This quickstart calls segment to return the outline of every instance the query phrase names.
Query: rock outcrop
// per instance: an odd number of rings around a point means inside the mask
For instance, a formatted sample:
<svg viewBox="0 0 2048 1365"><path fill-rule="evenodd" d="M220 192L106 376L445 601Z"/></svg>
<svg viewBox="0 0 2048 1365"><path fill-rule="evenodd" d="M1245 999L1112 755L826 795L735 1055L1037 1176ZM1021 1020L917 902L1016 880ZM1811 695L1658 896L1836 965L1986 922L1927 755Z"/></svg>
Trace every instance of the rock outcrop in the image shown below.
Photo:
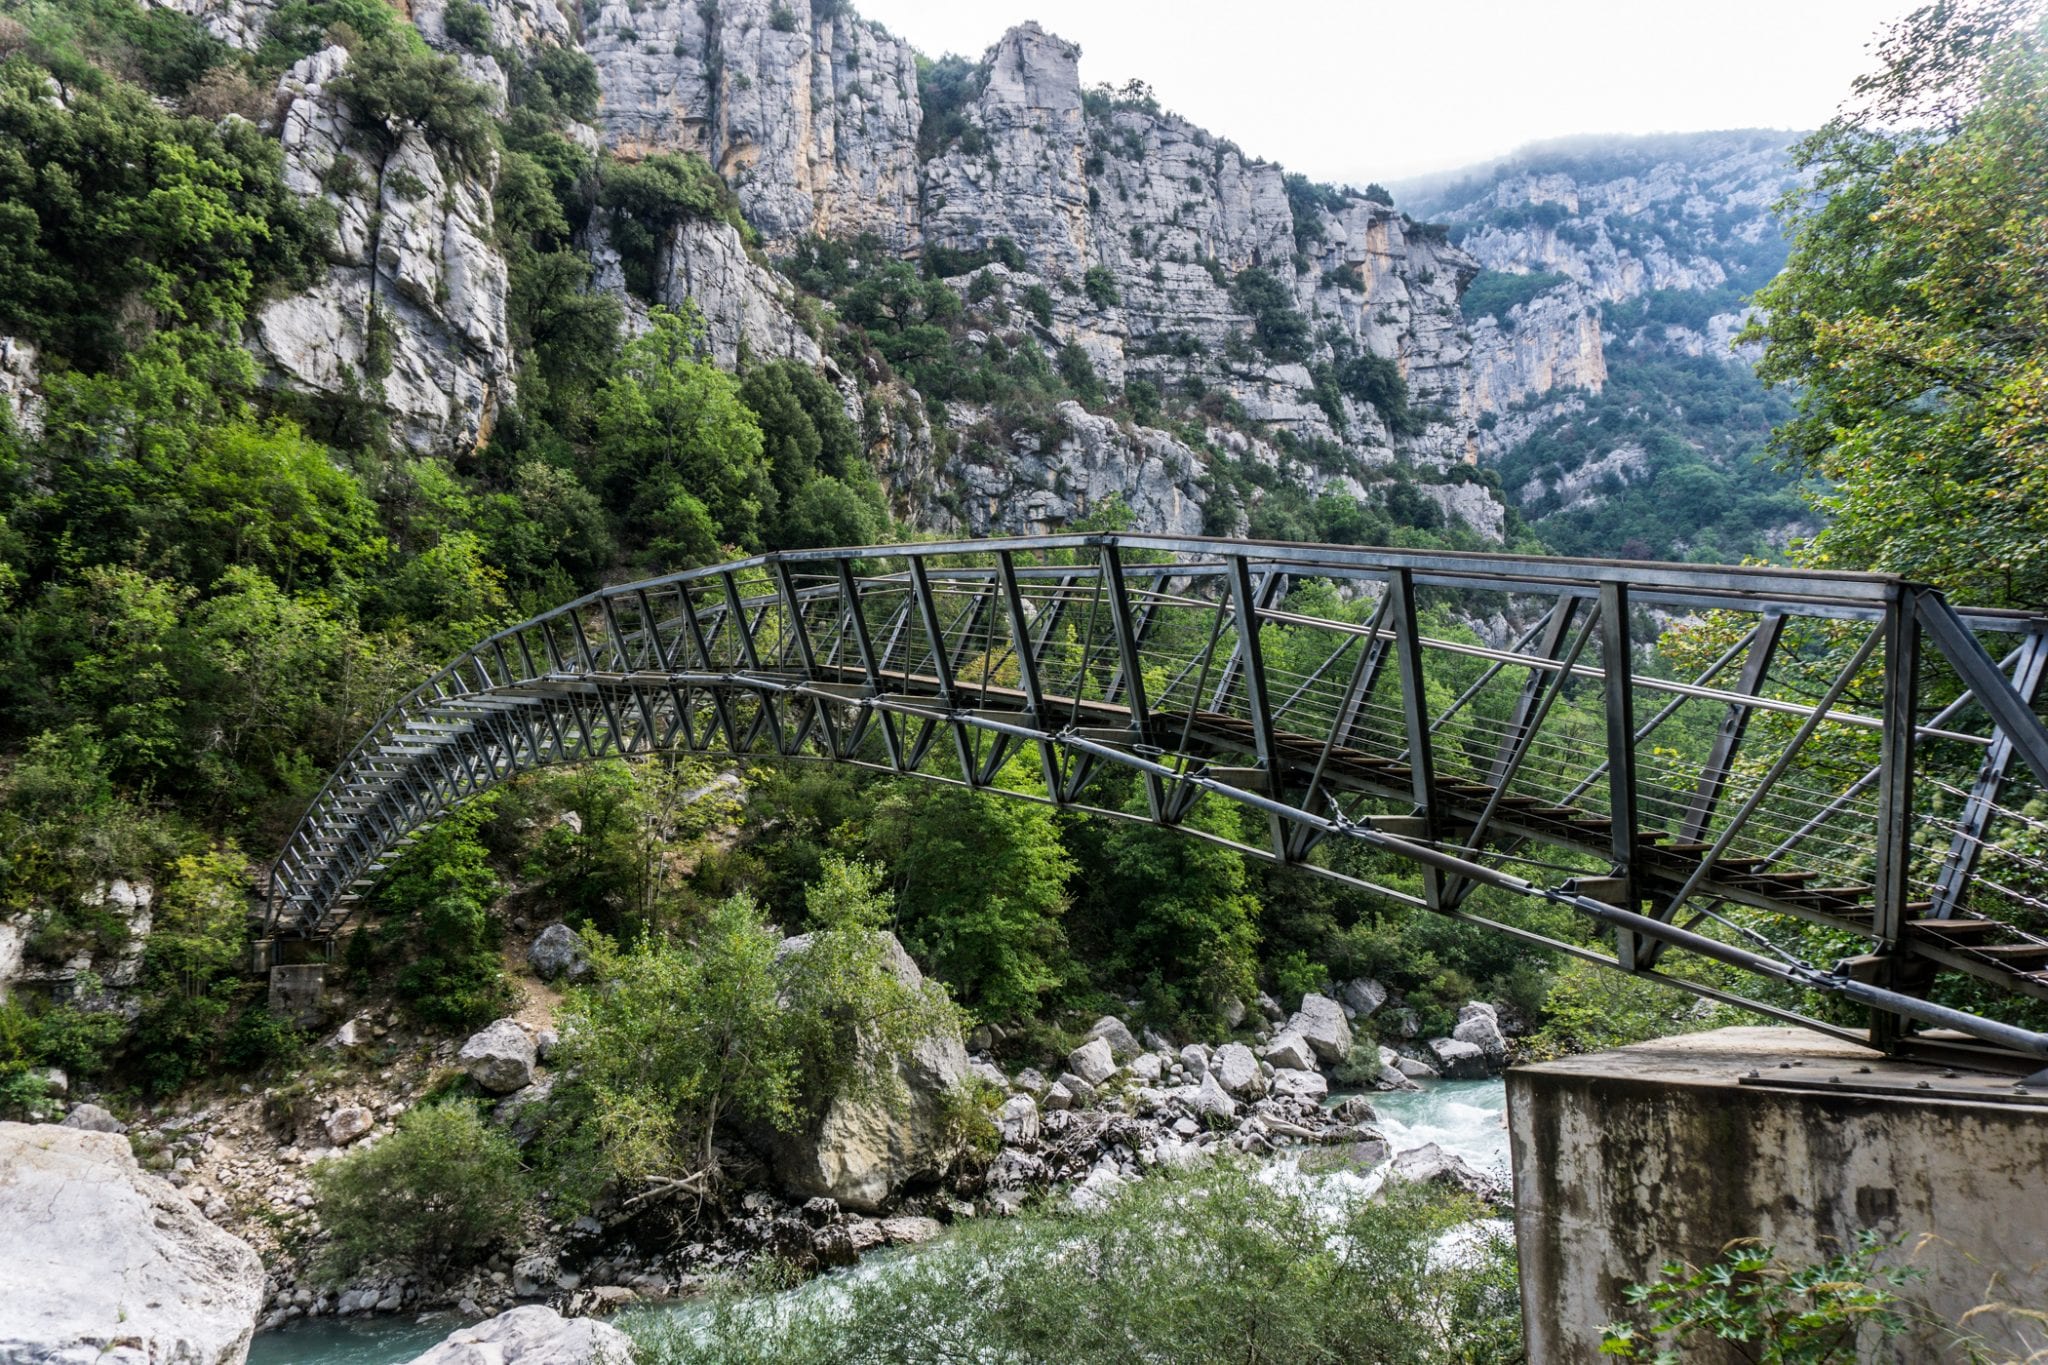
<svg viewBox="0 0 2048 1365"><path fill-rule="evenodd" d="M954 413L963 446L945 471L928 475L925 485L933 491L923 513L927 523L980 535L1054 532L1118 499L1131 510L1133 529L1176 534L1201 534L1208 494L1201 481L1202 461L1189 447L1163 430L1127 425L1090 413L1075 401L1058 404L1055 430L1006 425L997 413L965 406Z"/></svg>
<svg viewBox="0 0 2048 1365"><path fill-rule="evenodd" d="M926 1038L893 1064L893 1075L877 1093L833 1098L805 1132L767 1138L776 1174L784 1186L800 1197L826 1197L849 1209L873 1213L909 1180L937 1174L953 1157L945 1119L948 1097L968 1076L967 1052L957 1034L943 1033ZM891 969L904 986L916 990L924 984L923 974L892 934L883 934ZM777 947L778 956L808 949L808 935L786 939Z"/></svg>
<svg viewBox="0 0 2048 1365"><path fill-rule="evenodd" d="M42 405L40 392L37 349L27 342L13 337L0 336L0 414L17 433L32 438L40 434Z"/></svg>
<svg viewBox="0 0 2048 1365"><path fill-rule="evenodd" d="M726 0L713 7L686 0L639 4L607 0L585 24L584 44L601 74L601 119L607 141L623 157L688 150L703 155L733 186L747 217L776 252L810 235L850 238L870 232L894 251L918 245L920 107L915 50L842 4L810 0Z"/></svg>
<svg viewBox="0 0 2048 1365"><path fill-rule="evenodd" d="M0 1359L30 1365L159 1365L238 1365L245 1359L264 1295L263 1267L253 1249L211 1224L178 1188L140 1169L124 1136L65 1127L0 1123L0 1228L4 1228L5 1253L0 1255Z"/></svg>
<svg viewBox="0 0 2048 1365"><path fill-rule="evenodd" d="M1086 165L1086 133L1079 67L1080 48L1028 22L1008 30L984 59L981 93L969 116L974 145L955 145L934 160L926 169L924 235L927 242L969 250L991 248L999 237L1015 243L1034 273L1061 278L1078 278L1090 260L1090 188Z"/></svg>
<svg viewBox="0 0 2048 1365"><path fill-rule="evenodd" d="M258 355L285 384L330 398L366 400L390 414L395 435L417 450L467 451L487 437L500 406L512 398L514 360L507 331L507 267L492 238L494 164L466 165L448 148L432 146L418 128L364 130L336 86L348 69L349 53L337 45L303 59L282 77L278 94L285 184L303 197L326 201L337 217L326 277L308 291L273 300L256 318L252 340Z"/></svg>

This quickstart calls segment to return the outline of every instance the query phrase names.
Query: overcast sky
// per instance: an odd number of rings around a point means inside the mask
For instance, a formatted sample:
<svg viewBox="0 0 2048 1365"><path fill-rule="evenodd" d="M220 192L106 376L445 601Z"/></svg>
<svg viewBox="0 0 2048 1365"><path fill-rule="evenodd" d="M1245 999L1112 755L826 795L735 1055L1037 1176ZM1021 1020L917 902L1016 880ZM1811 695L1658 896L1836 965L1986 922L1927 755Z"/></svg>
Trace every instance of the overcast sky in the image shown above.
<svg viewBox="0 0 2048 1365"><path fill-rule="evenodd" d="M857 9L929 54L980 55L1008 26L1029 19L1082 46L1081 75L1086 84L1144 78L1166 106L1257 154L1328 181L1387 180L1484 161L1531 141L1579 133L1686 131L1739 127L1809 128L1825 120L1867 63L1866 45L1883 25L1921 0L1405 0L979 0L855 0Z"/></svg>

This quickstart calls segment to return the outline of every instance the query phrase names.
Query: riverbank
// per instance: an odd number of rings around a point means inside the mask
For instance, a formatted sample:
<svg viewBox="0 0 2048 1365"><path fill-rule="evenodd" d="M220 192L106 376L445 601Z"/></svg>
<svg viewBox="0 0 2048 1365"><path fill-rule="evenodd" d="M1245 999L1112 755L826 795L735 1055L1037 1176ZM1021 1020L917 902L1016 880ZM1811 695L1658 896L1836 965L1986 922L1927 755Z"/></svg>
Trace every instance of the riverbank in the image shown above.
<svg viewBox="0 0 2048 1365"><path fill-rule="evenodd" d="M1506 1178L1508 1156L1504 1088L1499 1080L1423 1082L1418 1090L1380 1094L1369 1099L1388 1153L1367 1166L1307 1162L1309 1179L1331 1181L1332 1188L1359 1194L1377 1188L1403 1157L1433 1149L1458 1159L1481 1176ZM250 1351L250 1365L405 1365L463 1322L462 1315L440 1310L429 1314L310 1318L257 1335ZM858 1277L874 1276L897 1261L926 1254L922 1247L872 1251L851 1266L833 1269L786 1295L812 1296ZM695 1297L641 1311L689 1319L704 1309ZM1279 1173L1302 1170L1302 1148L1268 1159L1267 1169ZM1341 1094L1332 1097L1333 1107L1353 1097Z"/></svg>

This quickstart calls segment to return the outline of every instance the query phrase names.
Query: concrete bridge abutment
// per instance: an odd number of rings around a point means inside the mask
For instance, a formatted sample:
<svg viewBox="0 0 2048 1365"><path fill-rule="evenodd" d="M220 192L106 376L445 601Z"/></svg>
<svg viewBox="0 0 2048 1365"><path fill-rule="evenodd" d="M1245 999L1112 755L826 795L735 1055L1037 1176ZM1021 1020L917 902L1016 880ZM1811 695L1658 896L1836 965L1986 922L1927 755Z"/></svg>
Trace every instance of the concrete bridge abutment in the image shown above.
<svg viewBox="0 0 2048 1365"><path fill-rule="evenodd" d="M1626 1316L1625 1287L1653 1279L1667 1261L1709 1264L1733 1239L1761 1238L1789 1265L1822 1261L1854 1245L1864 1228L1905 1241L1894 1259L1909 1259L1926 1277L1900 1291L1935 1318L1954 1324L1987 1302L2048 1309L2048 1096L2016 1086L2012 1076L1946 1074L1800 1029L1729 1028L1510 1070L1507 1081L1525 1328L1530 1365L1597 1361L1602 1325ZM1994 1348L2022 1359L2048 1342L2048 1323L1983 1312L1968 1323ZM1930 1325L1876 1360L1961 1360L1948 1335ZM1719 1359L1709 1347L1686 1352L1687 1361Z"/></svg>

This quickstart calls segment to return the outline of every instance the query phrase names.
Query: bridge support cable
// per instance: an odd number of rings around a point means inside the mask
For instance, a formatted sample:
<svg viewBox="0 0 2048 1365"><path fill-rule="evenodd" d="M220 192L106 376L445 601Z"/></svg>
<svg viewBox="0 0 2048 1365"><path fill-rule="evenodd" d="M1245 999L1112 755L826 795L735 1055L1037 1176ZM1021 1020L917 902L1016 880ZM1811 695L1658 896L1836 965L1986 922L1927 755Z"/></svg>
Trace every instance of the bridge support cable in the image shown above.
<svg viewBox="0 0 2048 1365"><path fill-rule="evenodd" d="M601 590L483 640L395 705L347 755L314 799L267 878L267 933L329 939L398 851L463 801L532 769L605 757L693 754L729 761L826 761L1152 823L1216 841L1185 818L1201 799L1239 804L1268 836L1240 852L1776 1017L1824 1028L1800 1000L1831 996L1873 1008L1873 1037L1896 1050L2039 1055L2014 1010L2048 998L2048 896L2018 853L2048 836L2048 823L2000 799L2021 764L2048 783L2048 728L2036 710L2048 668L2048 615L1958 609L1927 588L1880 576L1110 535L1076 535L773 554ZM1588 923L1583 941L1561 941L1510 922L1513 896L1571 905ZM1363 878L1327 853L1344 839L1374 851ZM1423 631L1423 612L1485 628ZM1939 1000L2014 1001L1973 1015ZM1944 833L1938 846L1910 836L1932 819ZM1867 949L1825 965L1847 935ZM1971 977L1975 996L1944 994L1955 977ZM1114 810L1135 785L1144 803Z"/></svg>

